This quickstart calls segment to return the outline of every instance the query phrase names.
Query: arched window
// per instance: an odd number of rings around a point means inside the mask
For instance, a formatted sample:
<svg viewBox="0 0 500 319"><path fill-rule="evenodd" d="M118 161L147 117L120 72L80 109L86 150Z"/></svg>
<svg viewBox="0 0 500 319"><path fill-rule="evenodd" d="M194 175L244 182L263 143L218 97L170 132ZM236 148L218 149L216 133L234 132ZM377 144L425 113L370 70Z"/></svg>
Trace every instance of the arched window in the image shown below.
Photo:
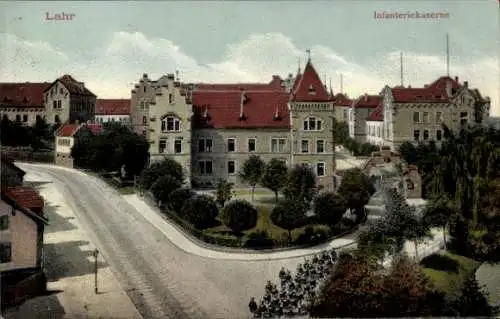
<svg viewBox="0 0 500 319"><path fill-rule="evenodd" d="M180 122L181 122L177 117L170 115L165 117L164 117L161 122L161 131L164 132L179 132L180 130Z"/></svg>

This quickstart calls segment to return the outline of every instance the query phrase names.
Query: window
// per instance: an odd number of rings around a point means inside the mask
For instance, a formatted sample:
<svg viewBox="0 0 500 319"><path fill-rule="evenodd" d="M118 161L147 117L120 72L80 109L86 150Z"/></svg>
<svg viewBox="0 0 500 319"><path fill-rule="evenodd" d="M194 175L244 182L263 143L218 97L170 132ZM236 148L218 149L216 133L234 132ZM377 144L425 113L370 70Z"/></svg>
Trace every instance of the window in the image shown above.
<svg viewBox="0 0 500 319"><path fill-rule="evenodd" d="M325 163L321 162L316 164L316 175L319 177L325 176Z"/></svg>
<svg viewBox="0 0 500 319"><path fill-rule="evenodd" d="M143 116L142 118L142 122L143 124L147 124L147 116Z"/></svg>
<svg viewBox="0 0 500 319"><path fill-rule="evenodd" d="M414 123L418 123L422 122L420 120L420 112L413 112L413 121Z"/></svg>
<svg viewBox="0 0 500 319"><path fill-rule="evenodd" d="M63 88L60 88L59 91L60 94L63 94L64 93Z"/></svg>
<svg viewBox="0 0 500 319"><path fill-rule="evenodd" d="M212 150L212 140L210 139L201 139L199 140L198 141L198 152L211 152Z"/></svg>
<svg viewBox="0 0 500 319"><path fill-rule="evenodd" d="M212 170L212 161L208 160L203 160L198 162L199 166L199 173L202 175L212 175L213 171Z"/></svg>
<svg viewBox="0 0 500 319"><path fill-rule="evenodd" d="M316 143L316 153L324 153L325 151L325 144L324 140L317 140Z"/></svg>
<svg viewBox="0 0 500 319"><path fill-rule="evenodd" d="M21 117L18 113L16 116L16 121L19 121L17 122L21 121Z"/></svg>
<svg viewBox="0 0 500 319"><path fill-rule="evenodd" d="M58 145L61 146L70 146L70 140L66 138L59 138L58 141Z"/></svg>
<svg viewBox="0 0 500 319"><path fill-rule="evenodd" d="M0 243L0 263L6 263L11 262L12 257L11 254L11 244L9 243Z"/></svg>
<svg viewBox="0 0 500 319"><path fill-rule="evenodd" d="M429 113L427 112L423 112L423 122L425 123L429 123Z"/></svg>
<svg viewBox="0 0 500 319"><path fill-rule="evenodd" d="M248 140L248 152L254 152L256 149L256 140L255 138L251 138L249 139Z"/></svg>
<svg viewBox="0 0 500 319"><path fill-rule="evenodd" d="M169 104L173 104L173 95L171 92L169 95Z"/></svg>
<svg viewBox="0 0 500 319"><path fill-rule="evenodd" d="M59 115L55 115L54 120L55 123L59 123L60 121Z"/></svg>
<svg viewBox="0 0 500 319"><path fill-rule="evenodd" d="M9 215L4 215L0 217L0 231L7 230L9 229Z"/></svg>
<svg viewBox="0 0 500 319"><path fill-rule="evenodd" d="M311 117L303 121L303 130L306 131L317 131L322 130L322 121L319 119L314 118L316 117Z"/></svg>
<svg viewBox="0 0 500 319"><path fill-rule="evenodd" d="M174 150L176 154L178 154L182 153L182 140L178 139L176 139L174 145L175 150L174 148Z"/></svg>
<svg viewBox="0 0 500 319"><path fill-rule="evenodd" d="M57 101L54 100L53 103L53 108L56 109L57 107Z"/></svg>
<svg viewBox="0 0 500 319"><path fill-rule="evenodd" d="M40 121L42 118L40 115L36 115L36 121Z"/></svg>
<svg viewBox="0 0 500 319"><path fill-rule="evenodd" d="M343 119L346 120L348 119L348 111L349 110L345 109L343 111Z"/></svg>
<svg viewBox="0 0 500 319"><path fill-rule="evenodd" d="M23 122L28 122L28 115L24 114L26 115L23 115Z"/></svg>
<svg viewBox="0 0 500 319"><path fill-rule="evenodd" d="M460 124L463 125L467 125L468 119L467 120L468 116L468 113L466 112L461 112L460 115Z"/></svg>
<svg viewBox="0 0 500 319"><path fill-rule="evenodd" d="M146 86L143 87L143 92L146 92Z"/></svg>
<svg viewBox="0 0 500 319"><path fill-rule="evenodd" d="M140 109L143 110L145 109L145 103L146 102L142 101L140 103Z"/></svg>
<svg viewBox="0 0 500 319"><path fill-rule="evenodd" d="M441 141L442 137L442 132L441 130L437 130L436 133L436 139L437 141Z"/></svg>
<svg viewBox="0 0 500 319"><path fill-rule="evenodd" d="M301 153L309 153L309 141L307 140L302 140L301 143Z"/></svg>
<svg viewBox="0 0 500 319"><path fill-rule="evenodd" d="M169 132L176 132L180 131L180 120L174 117L170 116L163 119L161 125L161 129L164 133L165 131Z"/></svg>
<svg viewBox="0 0 500 319"><path fill-rule="evenodd" d="M380 125L377 129L377 137L381 137L381 128Z"/></svg>
<svg viewBox="0 0 500 319"><path fill-rule="evenodd" d="M406 180L406 185L408 190L413 190L414 188L414 183L409 179Z"/></svg>
<svg viewBox="0 0 500 319"><path fill-rule="evenodd" d="M167 147L167 140L163 139L159 141L159 153L165 153L165 151Z"/></svg>
<svg viewBox="0 0 500 319"><path fill-rule="evenodd" d="M428 140L429 138L429 131L428 130L424 130L424 134L423 138L424 140Z"/></svg>
<svg viewBox="0 0 500 319"><path fill-rule="evenodd" d="M420 139L420 131L418 130L414 130L414 140L417 141Z"/></svg>
<svg viewBox="0 0 500 319"><path fill-rule="evenodd" d="M443 121L442 118L442 112L436 112L436 123L438 123L438 124L442 122Z"/></svg>
<svg viewBox="0 0 500 319"><path fill-rule="evenodd" d="M235 152L236 149L235 140L234 138L229 138L227 141L227 151L230 152Z"/></svg>
<svg viewBox="0 0 500 319"><path fill-rule="evenodd" d="M146 130L142 130L142 135L145 137L147 137L147 131Z"/></svg>
<svg viewBox="0 0 500 319"><path fill-rule="evenodd" d="M285 147L286 139L284 138L273 138L271 141L271 152L274 153L282 153L285 151Z"/></svg>
<svg viewBox="0 0 500 319"><path fill-rule="evenodd" d="M62 108L62 104L61 100L58 100L57 103L57 108L60 109Z"/></svg>
<svg viewBox="0 0 500 319"><path fill-rule="evenodd" d="M228 174L235 174L236 170L235 165L235 161L228 161Z"/></svg>

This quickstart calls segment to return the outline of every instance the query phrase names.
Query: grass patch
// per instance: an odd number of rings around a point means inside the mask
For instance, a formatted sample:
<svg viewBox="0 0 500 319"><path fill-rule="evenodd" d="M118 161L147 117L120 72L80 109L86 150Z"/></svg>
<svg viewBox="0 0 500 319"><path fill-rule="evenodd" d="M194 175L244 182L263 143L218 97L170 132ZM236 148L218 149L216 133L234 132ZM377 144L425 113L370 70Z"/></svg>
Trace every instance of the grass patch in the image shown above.
<svg viewBox="0 0 500 319"><path fill-rule="evenodd" d="M117 189L121 195L130 195L135 193L135 191L133 187L131 186L127 186L118 188Z"/></svg>
<svg viewBox="0 0 500 319"><path fill-rule="evenodd" d="M455 294L459 292L467 278L474 273L481 263L475 260L462 256L447 252L442 254L444 256L454 261L458 264L458 271L449 270L449 271L440 270L427 267L423 267L423 272L427 275L434 284L437 289L449 294Z"/></svg>

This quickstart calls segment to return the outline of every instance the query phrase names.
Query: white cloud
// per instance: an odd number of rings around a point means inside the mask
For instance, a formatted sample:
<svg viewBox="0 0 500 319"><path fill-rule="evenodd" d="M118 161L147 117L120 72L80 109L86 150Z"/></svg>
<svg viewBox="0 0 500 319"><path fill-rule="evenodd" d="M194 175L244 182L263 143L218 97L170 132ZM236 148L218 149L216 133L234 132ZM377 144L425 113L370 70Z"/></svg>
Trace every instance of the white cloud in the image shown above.
<svg viewBox="0 0 500 319"><path fill-rule="evenodd" d="M168 39L150 38L141 33L116 32L107 46L98 52L103 52L91 61L78 61L45 42L30 42L9 34L0 34L4 62L0 74L0 81L51 81L64 73L70 73L79 80L86 82L88 87L101 98L129 97L133 82L137 81L144 72L155 78L179 69L182 80L200 82L268 82L273 74L285 75L296 72L299 56L303 66L306 57L305 48L298 48L291 39L282 34L272 33L252 35L242 42L228 45L226 53L221 60L204 65L199 64L194 58L189 56L177 45ZM339 91L339 75L344 74L344 91L351 96L367 93L377 93L386 85L397 85L400 81L399 66L400 52L390 52L378 60L373 60L362 65L338 54L334 49L320 45L311 47L313 62L321 78L325 77L332 79L334 91ZM452 61L452 76L458 76L462 81L467 80L471 87L478 88L483 94L492 98L492 113L500 116L499 97L499 72L498 59L491 57L473 61ZM440 56L434 56L413 52L404 52L405 85L422 86L436 79L445 73L445 58Z"/></svg>

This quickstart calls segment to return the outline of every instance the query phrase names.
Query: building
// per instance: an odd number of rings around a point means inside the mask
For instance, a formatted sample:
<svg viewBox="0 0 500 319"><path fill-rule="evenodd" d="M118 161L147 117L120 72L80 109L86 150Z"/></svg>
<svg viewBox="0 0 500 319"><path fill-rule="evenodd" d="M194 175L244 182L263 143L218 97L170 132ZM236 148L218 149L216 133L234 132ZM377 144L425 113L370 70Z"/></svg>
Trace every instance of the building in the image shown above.
<svg viewBox="0 0 500 319"><path fill-rule="evenodd" d="M58 123L62 124L69 122L69 123L94 121L95 114L96 96L86 88L83 82L79 82L69 75L65 75L57 79L44 90L45 109L47 122L51 124Z"/></svg>
<svg viewBox="0 0 500 319"><path fill-rule="evenodd" d="M15 165L11 160L4 158L0 159L1 165L1 188L21 186L23 184L23 180L26 172L21 169Z"/></svg>
<svg viewBox="0 0 500 319"><path fill-rule="evenodd" d="M334 114L337 121L338 122L343 122L348 123L349 121L349 112L351 108L353 101L354 100L349 99L347 95L341 93L337 93L333 98L334 102Z"/></svg>
<svg viewBox="0 0 500 319"><path fill-rule="evenodd" d="M332 126L334 115L333 101L332 96L321 81L311 62L309 60L302 74L283 80L275 75L270 83L205 84L183 84L171 74L154 81L149 80L145 74L132 93L132 122L135 130L147 136L150 143L150 151L151 161L157 161L167 157L175 159L184 167L186 175L195 187L213 187L221 178L235 183L236 187L242 186L237 173L250 154L258 155L265 161L275 158L281 159L289 165L302 164L311 166L317 175L319 184L323 186L332 188L334 184L333 175L335 168L335 161Z"/></svg>
<svg viewBox="0 0 500 319"><path fill-rule="evenodd" d="M72 124L68 123L62 125L55 133L55 164L69 167L73 167L78 163L74 163L71 153L72 148L79 143L86 141L93 136L100 133L102 129L101 124L78 124L76 123Z"/></svg>
<svg viewBox="0 0 500 319"><path fill-rule="evenodd" d="M353 101L349 110L349 120L348 124L349 130L349 136L357 141L362 143L367 142L367 136L369 133L367 129L367 119L376 108L380 104L382 103L382 97L378 95L369 95L365 93L357 99Z"/></svg>
<svg viewBox="0 0 500 319"><path fill-rule="evenodd" d="M383 102L383 136L384 144L396 149L405 141L422 142L433 140L439 143L443 139L442 124L447 125L452 131L457 131L465 125L474 123L487 124L490 111L490 99L482 97L478 90L469 88L467 80L460 84L458 77L454 79L445 76L422 88L400 87L391 88L387 86L382 90Z"/></svg>
<svg viewBox="0 0 500 319"><path fill-rule="evenodd" d="M8 119L12 121L16 120L27 125L33 125L36 121L37 118L45 118L45 105L43 92L50 86L50 83L34 83L26 82L24 83L0 83L0 114L3 119Z"/></svg>
<svg viewBox="0 0 500 319"><path fill-rule="evenodd" d="M383 114L384 116L383 102L382 104L382 100L377 107L373 110L366 120L366 142L375 145L383 145L384 143L383 133L384 125Z"/></svg>
<svg viewBox="0 0 500 319"><path fill-rule="evenodd" d="M117 122L126 125L130 125L130 99L97 99L96 102L95 115L95 119L96 123L100 123Z"/></svg>

